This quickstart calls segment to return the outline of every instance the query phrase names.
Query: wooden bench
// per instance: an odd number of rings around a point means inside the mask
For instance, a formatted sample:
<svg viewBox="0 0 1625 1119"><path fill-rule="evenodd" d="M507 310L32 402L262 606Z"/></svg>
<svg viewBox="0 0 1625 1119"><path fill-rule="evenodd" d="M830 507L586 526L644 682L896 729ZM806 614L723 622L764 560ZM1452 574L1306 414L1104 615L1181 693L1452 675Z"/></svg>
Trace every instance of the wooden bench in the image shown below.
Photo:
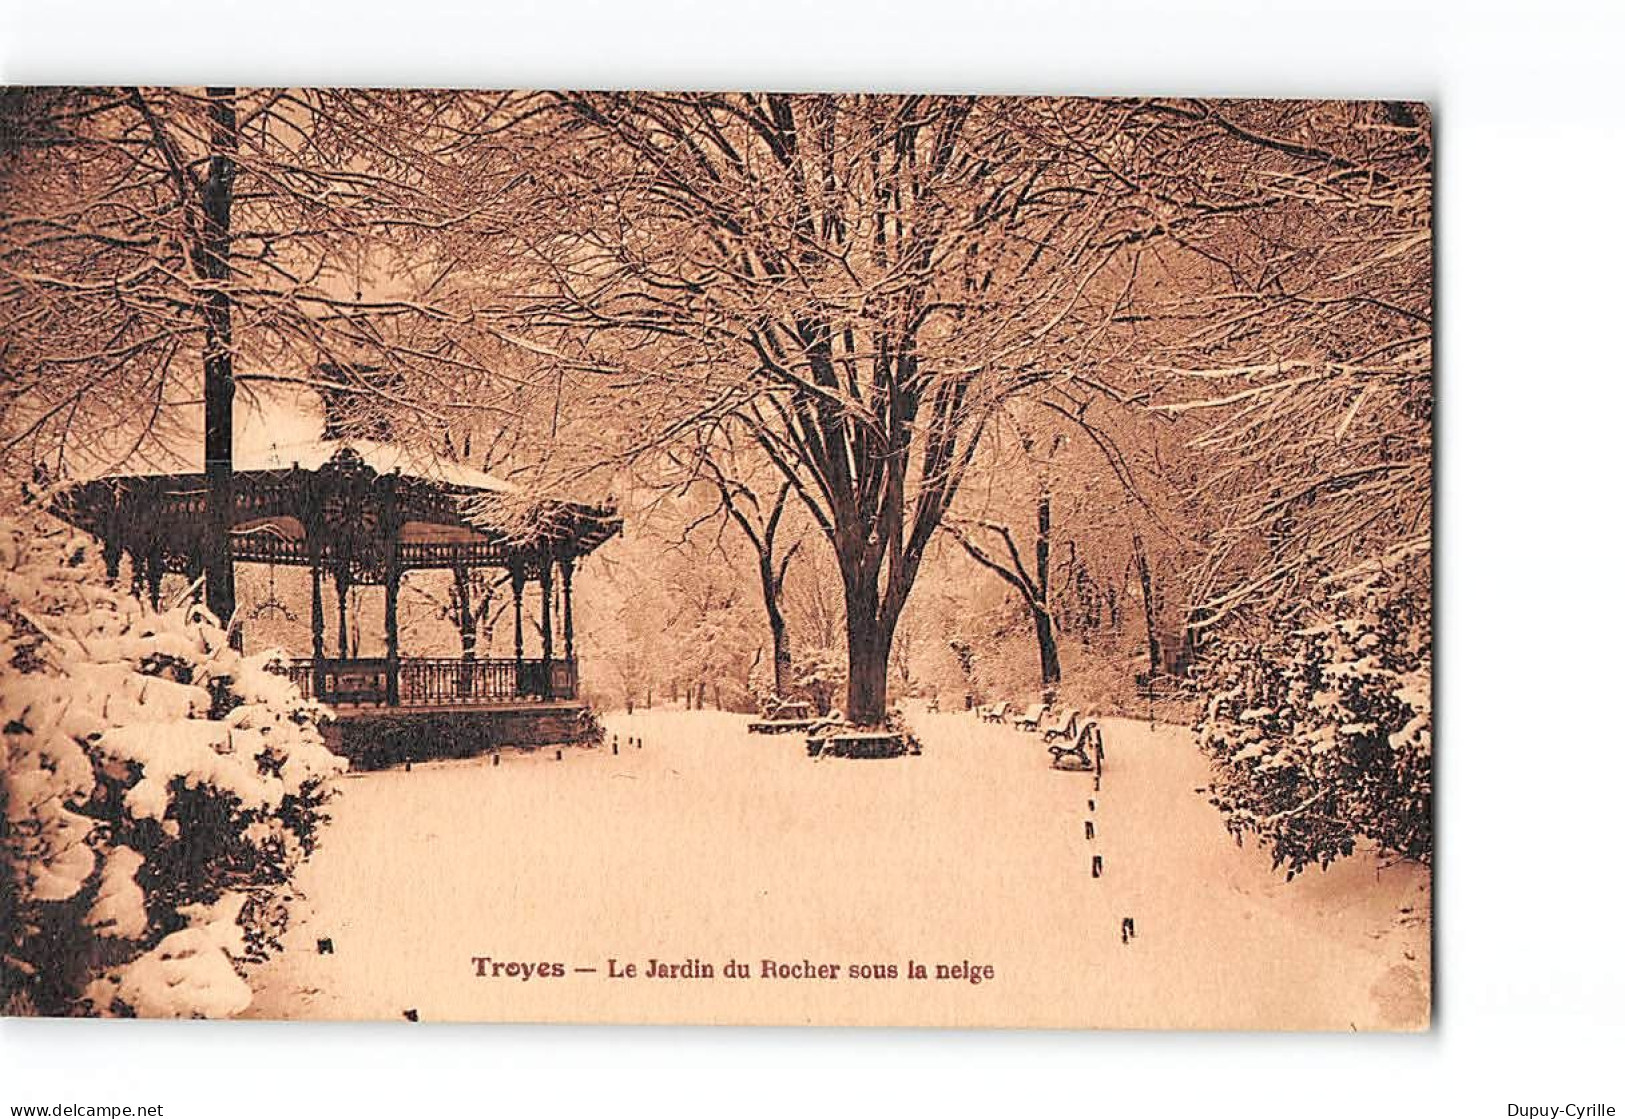
<svg viewBox="0 0 1625 1119"><path fill-rule="evenodd" d="M1076 735L1080 716L1079 709L1069 708L1063 710L1050 725L1042 728L1042 737L1044 741L1049 742L1058 739L1071 739Z"/></svg>
<svg viewBox="0 0 1625 1119"><path fill-rule="evenodd" d="M893 758L911 751L903 733L883 731L859 731L853 730L811 735L807 740L808 755L814 757L823 756L857 758Z"/></svg>
<svg viewBox="0 0 1625 1119"><path fill-rule="evenodd" d="M813 715L809 703L798 701L775 701L770 699L763 704L762 717L747 724L747 733L776 734L810 730L823 721L823 717Z"/></svg>
<svg viewBox="0 0 1625 1119"><path fill-rule="evenodd" d="M1070 758L1078 763L1076 768L1084 770L1103 768L1104 753L1101 732L1096 722L1090 721L1078 728L1077 732L1063 744L1052 745L1048 748L1052 758L1052 768L1063 768L1063 760Z"/></svg>
<svg viewBox="0 0 1625 1119"><path fill-rule="evenodd" d="M1143 672L1135 673L1135 689L1139 698L1148 700L1165 699L1174 699L1184 694L1187 682L1178 677L1163 673L1149 675Z"/></svg>
<svg viewBox="0 0 1625 1119"><path fill-rule="evenodd" d="M1001 702L992 706L984 708L982 712L983 721L994 723L1003 723L1011 705L1007 702Z"/></svg>
<svg viewBox="0 0 1625 1119"><path fill-rule="evenodd" d="M804 716L803 718L773 718L754 720L747 724L747 733L775 734L805 731L817 726L823 719Z"/></svg>
<svg viewBox="0 0 1625 1119"><path fill-rule="evenodd" d="M1040 703L1029 706L1024 713L1016 718L1013 723L1016 728L1022 730L1036 732L1041 721L1048 710L1047 704Z"/></svg>

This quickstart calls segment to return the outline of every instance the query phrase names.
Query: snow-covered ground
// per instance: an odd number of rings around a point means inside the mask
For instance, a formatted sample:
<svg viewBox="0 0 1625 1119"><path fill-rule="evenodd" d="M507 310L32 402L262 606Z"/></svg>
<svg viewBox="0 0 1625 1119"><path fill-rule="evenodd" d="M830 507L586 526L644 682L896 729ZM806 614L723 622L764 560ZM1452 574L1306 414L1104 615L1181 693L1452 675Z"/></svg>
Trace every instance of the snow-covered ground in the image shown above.
<svg viewBox="0 0 1625 1119"><path fill-rule="evenodd" d="M925 754L890 760L809 760L801 736L747 736L743 716L661 711L606 719L622 751L578 749L457 762L346 777L320 852L302 869L286 951L254 974L253 1017L418 1019L1224 1028L1415 1029L1428 1024L1430 892L1426 872L1407 863L1383 869L1367 854L1285 884L1259 850L1238 848L1200 792L1206 768L1184 729L1116 719L1105 722L1106 770L1099 793L1090 773L1055 771L1036 736L976 722L969 714L911 714ZM839 964L843 979L724 979L730 957L760 970L762 960ZM708 961L716 979L609 979L609 958L646 968L649 958ZM565 964L563 977L479 977L472 958ZM904 964L926 963L931 980L846 979L848 964ZM937 963L992 966L991 980L935 979ZM1134 917L1136 937L1122 944L1122 918Z"/></svg>

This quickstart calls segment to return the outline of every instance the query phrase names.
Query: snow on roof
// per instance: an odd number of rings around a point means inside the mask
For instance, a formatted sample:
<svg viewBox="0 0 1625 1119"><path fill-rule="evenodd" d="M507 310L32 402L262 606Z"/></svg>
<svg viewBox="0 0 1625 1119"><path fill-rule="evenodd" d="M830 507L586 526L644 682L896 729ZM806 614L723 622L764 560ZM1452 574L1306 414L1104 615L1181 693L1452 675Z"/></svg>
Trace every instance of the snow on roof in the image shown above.
<svg viewBox="0 0 1625 1119"><path fill-rule="evenodd" d="M251 393L240 393L234 403L233 465L236 472L283 471L297 466L312 471L328 463L344 447L351 448L380 475L398 470L405 476L487 492L511 492L512 485L487 473L429 452L366 439L331 440L323 438L323 412L318 395L306 385L255 384ZM74 464L69 474L75 481L86 482L106 478L138 478L203 473L202 427L200 413L179 439L146 443L137 453L124 455L116 467L84 460Z"/></svg>
<svg viewBox="0 0 1625 1119"><path fill-rule="evenodd" d="M236 457L233 468L238 471L279 471L300 467L311 471L327 463L341 450L347 448L354 450L368 466L382 475L398 471L403 475L455 486L492 492L509 492L513 487L506 481L453 460L396 445L361 439L350 440L316 440L286 445L270 444Z"/></svg>
<svg viewBox="0 0 1625 1119"><path fill-rule="evenodd" d="M511 492L512 486L507 481L452 460L397 445L367 440L322 440L318 439L286 444L269 443L234 452L233 467L237 473L286 471L296 468L315 470L326 464L346 448L352 450L370 467L381 475L398 471L401 475L458 487L489 492ZM111 473L80 478L85 481L107 478L158 477L173 473L200 473L198 468L176 471L154 464L142 464Z"/></svg>

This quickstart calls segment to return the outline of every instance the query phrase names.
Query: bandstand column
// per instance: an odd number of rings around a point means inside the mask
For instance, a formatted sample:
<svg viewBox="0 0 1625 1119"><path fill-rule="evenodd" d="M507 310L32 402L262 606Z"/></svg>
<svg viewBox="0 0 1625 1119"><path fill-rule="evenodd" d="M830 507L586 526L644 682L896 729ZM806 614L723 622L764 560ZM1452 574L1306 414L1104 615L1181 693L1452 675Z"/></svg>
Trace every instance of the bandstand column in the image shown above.
<svg viewBox="0 0 1625 1119"><path fill-rule="evenodd" d="M102 554L108 580L112 581L117 579L123 556L122 544L116 536L109 529L109 534L103 538Z"/></svg>
<svg viewBox="0 0 1625 1119"><path fill-rule="evenodd" d="M525 576L522 568L516 564L511 570L511 580L514 602L514 645L516 661L523 663L524 657L523 613L523 596L525 585Z"/></svg>
<svg viewBox="0 0 1625 1119"><path fill-rule="evenodd" d="M543 639L543 697L549 699L553 699L553 682L552 665L554 651L552 597L553 592L552 561L548 556L541 565L542 595L541 627Z"/></svg>
<svg viewBox="0 0 1625 1119"><path fill-rule="evenodd" d="M322 592L322 574L319 563L313 562L310 568L311 596L310 615L312 650L313 660L319 661L324 658L324 606Z"/></svg>
<svg viewBox="0 0 1625 1119"><path fill-rule="evenodd" d="M574 662L572 589L573 559L566 559L560 562L563 597L563 636L566 660Z"/></svg>
<svg viewBox="0 0 1625 1119"><path fill-rule="evenodd" d="M350 584L350 579L347 570L341 566L334 571L334 578L338 607L338 657L341 661L349 659L352 654L349 645L348 603Z"/></svg>
<svg viewBox="0 0 1625 1119"><path fill-rule="evenodd" d="M387 667L386 672L386 702L392 706L397 706L400 700L399 677L400 660L398 614L399 589L401 577L396 548L392 542L390 547L385 585L385 618Z"/></svg>
<svg viewBox="0 0 1625 1119"><path fill-rule="evenodd" d="M324 641L325 624L322 585L322 573L319 547L311 539L308 544L311 553L310 574L311 593L310 620L312 651L312 697L320 700L324 693L324 678L323 663L325 658Z"/></svg>
<svg viewBox="0 0 1625 1119"><path fill-rule="evenodd" d="M145 578L149 601L153 610L157 612L161 599L161 587L163 571L163 553L155 548L148 552L145 558Z"/></svg>
<svg viewBox="0 0 1625 1119"><path fill-rule="evenodd" d="M384 480L382 499L382 531L387 534L385 567L386 704L398 707L400 700L399 676L400 672L399 623L399 591L402 574L400 559L400 545L401 523L397 501L398 471Z"/></svg>

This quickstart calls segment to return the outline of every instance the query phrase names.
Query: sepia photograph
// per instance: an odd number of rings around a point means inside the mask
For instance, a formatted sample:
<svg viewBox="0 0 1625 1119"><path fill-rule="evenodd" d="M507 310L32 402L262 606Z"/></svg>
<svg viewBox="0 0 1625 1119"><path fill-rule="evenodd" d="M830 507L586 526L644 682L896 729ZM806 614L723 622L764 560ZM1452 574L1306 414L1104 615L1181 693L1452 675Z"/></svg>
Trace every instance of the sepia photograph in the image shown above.
<svg viewBox="0 0 1625 1119"><path fill-rule="evenodd" d="M1433 1009L1433 121L1419 101L135 86L9 86L0 99L0 723L4 723L2 1008L7 1016L1425 1032Z"/></svg>

